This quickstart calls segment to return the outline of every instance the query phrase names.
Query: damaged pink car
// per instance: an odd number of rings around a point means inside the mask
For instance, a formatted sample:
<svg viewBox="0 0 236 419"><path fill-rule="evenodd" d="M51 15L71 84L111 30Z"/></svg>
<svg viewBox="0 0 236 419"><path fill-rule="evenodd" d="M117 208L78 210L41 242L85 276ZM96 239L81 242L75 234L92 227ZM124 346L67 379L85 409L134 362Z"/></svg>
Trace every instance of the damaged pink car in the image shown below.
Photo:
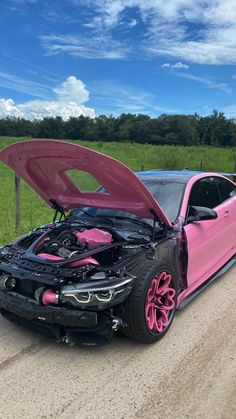
<svg viewBox="0 0 236 419"><path fill-rule="evenodd" d="M131 338L147 343L155 342L167 332L173 320L176 310L182 308L209 284L232 266L236 259L236 184L220 174L189 171L166 171L154 170L135 174L121 163L109 157L81 146L61 141L49 140L34 140L11 145L0 152L0 159L9 166L31 186L55 211L54 222L38 228L15 241L0 248L0 311L3 316L13 322L30 328L60 342L90 344L109 342L116 331L120 330ZM94 192L83 191L81 185L85 175L90 175L98 186Z"/></svg>

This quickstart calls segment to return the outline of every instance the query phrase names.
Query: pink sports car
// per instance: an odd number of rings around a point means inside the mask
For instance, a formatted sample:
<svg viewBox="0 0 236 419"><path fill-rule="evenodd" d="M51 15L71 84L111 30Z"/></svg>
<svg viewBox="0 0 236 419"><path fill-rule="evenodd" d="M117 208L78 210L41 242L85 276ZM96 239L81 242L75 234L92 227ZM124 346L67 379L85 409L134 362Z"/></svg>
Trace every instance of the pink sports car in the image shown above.
<svg viewBox="0 0 236 419"><path fill-rule="evenodd" d="M154 170L135 174L120 162L102 154L78 145L56 140L34 140L11 145L0 152L0 159L9 166L31 186L55 211L53 222L37 228L14 242L0 247L0 312L5 318L66 343L98 344L108 342L118 329L135 340L147 343L155 342L167 332L173 320L176 309L182 308L210 283L227 270L236 260L236 184L219 173L196 172L187 170L169 171ZM98 186L95 191L85 192L80 186L88 174L96 181Z"/></svg>

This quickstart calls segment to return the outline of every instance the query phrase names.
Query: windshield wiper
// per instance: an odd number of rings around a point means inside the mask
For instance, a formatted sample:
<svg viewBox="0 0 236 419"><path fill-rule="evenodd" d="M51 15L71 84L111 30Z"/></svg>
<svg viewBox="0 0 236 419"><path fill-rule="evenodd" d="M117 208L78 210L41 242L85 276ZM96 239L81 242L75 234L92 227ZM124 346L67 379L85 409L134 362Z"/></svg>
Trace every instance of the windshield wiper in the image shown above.
<svg viewBox="0 0 236 419"><path fill-rule="evenodd" d="M116 222L111 218L115 218L113 216L111 217L107 216L107 217L97 215L97 216L93 218L98 219L107 223L107 222L111 224L111 225L116 227L117 226Z"/></svg>
<svg viewBox="0 0 236 419"><path fill-rule="evenodd" d="M102 221L111 224L112 226L116 226L116 225L115 221L108 217L94 215L90 213L86 210L82 208L81 208L78 210L87 215L93 220L87 222L96 222L96 218L97 220L99 217L99 221ZM79 218L79 221L85 222L79 217L79 213L78 215L77 213L76 218ZM73 216L72 217L73 219Z"/></svg>
<svg viewBox="0 0 236 419"><path fill-rule="evenodd" d="M79 211L80 211L92 218L96 218L95 217L93 214L89 213L90 212L84 209L85 208L80 208Z"/></svg>
<svg viewBox="0 0 236 419"><path fill-rule="evenodd" d="M147 227L152 229L152 226L147 223L147 222L135 219L125 216L118 216L112 215L114 216L107 216L107 218L111 219L113 218L121 220L123 220L135 223L136 224ZM99 216L96 217L100 218Z"/></svg>

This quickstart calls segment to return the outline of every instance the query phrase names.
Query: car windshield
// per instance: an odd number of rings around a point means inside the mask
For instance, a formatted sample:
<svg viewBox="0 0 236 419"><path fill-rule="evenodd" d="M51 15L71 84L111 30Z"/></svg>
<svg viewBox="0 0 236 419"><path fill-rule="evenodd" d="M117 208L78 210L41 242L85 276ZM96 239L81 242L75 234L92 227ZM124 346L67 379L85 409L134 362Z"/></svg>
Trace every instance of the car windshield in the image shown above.
<svg viewBox="0 0 236 419"><path fill-rule="evenodd" d="M178 215L183 194L184 190L185 184L180 182L172 181L166 180L168 181L147 178L143 177L141 180L149 190L169 218L171 222L175 221ZM73 209L72 215L73 217L86 218L104 217L120 219L140 220L152 226L152 219L142 219L134 214L130 212L120 210L112 209L107 209L87 207ZM100 194L105 191L102 187L99 190Z"/></svg>
<svg viewBox="0 0 236 419"><path fill-rule="evenodd" d="M171 222L175 221L179 213L182 199L185 187L185 183L177 182L178 181L150 179L141 178L142 181L154 197L167 216Z"/></svg>

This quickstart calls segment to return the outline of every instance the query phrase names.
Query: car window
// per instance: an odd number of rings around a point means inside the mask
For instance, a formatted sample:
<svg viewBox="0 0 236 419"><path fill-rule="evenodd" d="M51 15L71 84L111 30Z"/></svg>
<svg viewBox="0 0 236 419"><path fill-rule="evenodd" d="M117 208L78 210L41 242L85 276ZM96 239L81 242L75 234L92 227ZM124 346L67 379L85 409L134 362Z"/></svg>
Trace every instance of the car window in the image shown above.
<svg viewBox="0 0 236 419"><path fill-rule="evenodd" d="M192 206L200 206L210 208L212 209L219 205L222 201L215 177L208 177L198 180L193 186L190 195L189 201L189 205Z"/></svg>
<svg viewBox="0 0 236 419"><path fill-rule="evenodd" d="M147 188L152 194L158 203L171 221L174 222L178 215L182 198L184 192L185 184L183 183L163 181L147 178L141 178L142 182L144 183ZM84 216L88 215L95 216L123 216L130 217L130 219L140 218L132 213L123 211L119 211L115 209L109 209L88 208L84 208L83 211L80 209L73 211L74 216ZM100 188L98 191L101 193L104 193L104 188ZM150 220L145 219L145 221L150 223Z"/></svg>
<svg viewBox="0 0 236 419"><path fill-rule="evenodd" d="M236 187L233 183L228 180L224 178L216 178L216 180L220 193L222 201L223 202L231 198L236 195Z"/></svg>
<svg viewBox="0 0 236 419"><path fill-rule="evenodd" d="M184 192L185 184L177 182L154 180L147 180L142 177L142 181L152 194L165 213L168 217L170 221L174 222L178 215L182 198Z"/></svg>

